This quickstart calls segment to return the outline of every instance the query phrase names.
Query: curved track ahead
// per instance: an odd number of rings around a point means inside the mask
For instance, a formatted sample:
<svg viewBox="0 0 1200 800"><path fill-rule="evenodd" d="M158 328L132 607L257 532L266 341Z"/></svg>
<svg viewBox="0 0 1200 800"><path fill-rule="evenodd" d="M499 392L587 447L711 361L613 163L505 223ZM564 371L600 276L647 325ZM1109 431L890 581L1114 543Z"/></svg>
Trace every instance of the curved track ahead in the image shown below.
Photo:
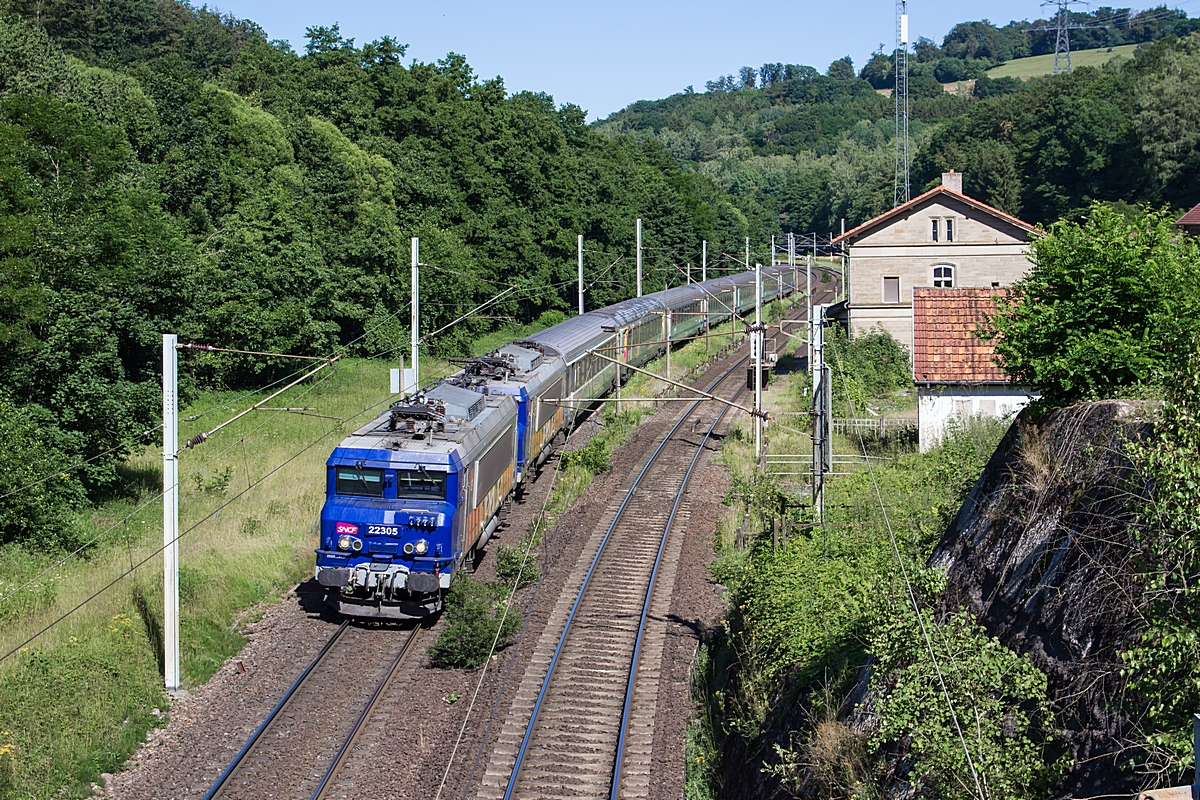
<svg viewBox="0 0 1200 800"><path fill-rule="evenodd" d="M554 650L513 765L503 798L564 797L618 797L627 783L635 795L645 796L650 774L651 732L630 728L637 679L637 666L655 583L661 567L663 551L680 508L692 469L728 406L723 406L702 435L685 427L698 402L687 409L646 462L615 511L587 571ZM732 379L739 387L732 397L742 392L744 356L707 388L712 393ZM686 472L678 466L689 463Z"/></svg>

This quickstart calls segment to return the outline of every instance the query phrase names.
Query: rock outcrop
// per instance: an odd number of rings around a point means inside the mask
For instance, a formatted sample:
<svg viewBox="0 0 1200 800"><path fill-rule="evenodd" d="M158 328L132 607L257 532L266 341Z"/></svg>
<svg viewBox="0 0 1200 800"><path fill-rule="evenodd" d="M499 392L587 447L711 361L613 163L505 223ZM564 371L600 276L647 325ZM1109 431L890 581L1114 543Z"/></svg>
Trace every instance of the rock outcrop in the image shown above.
<svg viewBox="0 0 1200 800"><path fill-rule="evenodd" d="M1135 744L1132 723L1124 711L1120 652L1131 644L1140 631L1140 596L1133 564L1138 550L1134 529L1138 505L1144 493L1125 454L1126 444L1150 433L1138 404L1112 399L1058 410L1035 422L1027 413L1018 417L932 555L930 564L946 571L947 584L941 610L968 609L1008 648L1029 656L1048 677L1060 732L1056 740L1074 763L1055 793L1060 797L1090 797L1109 794L1136 795L1139 778L1119 768L1123 748Z"/></svg>

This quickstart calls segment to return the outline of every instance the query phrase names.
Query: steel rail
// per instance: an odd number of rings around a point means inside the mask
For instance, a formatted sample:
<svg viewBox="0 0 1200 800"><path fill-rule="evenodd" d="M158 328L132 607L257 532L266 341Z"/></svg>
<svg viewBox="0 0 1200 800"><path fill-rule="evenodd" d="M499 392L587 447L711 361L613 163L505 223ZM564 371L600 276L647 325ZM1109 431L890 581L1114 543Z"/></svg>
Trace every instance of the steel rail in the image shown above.
<svg viewBox="0 0 1200 800"><path fill-rule="evenodd" d="M620 724L610 795L610 800L618 800L624 746L637 676L638 664L652 595L658 574L662 556L678 510L694 469L710 438L731 406L724 405L716 416L698 445L695 453L685 473L679 490L675 497L658 549L644 601L631 662L631 667ZM735 399L746 389L742 385L734 395Z"/></svg>
<svg viewBox="0 0 1200 800"><path fill-rule="evenodd" d="M407 640L374 691L360 715L346 737L341 747L326 771L321 781L312 794L311 800L318 800L323 797L333 775L341 765L363 724L374 708L385 688L391 681L397 670L411 651L424 625L417 623L413 628Z"/></svg>
<svg viewBox="0 0 1200 800"><path fill-rule="evenodd" d="M640 471L615 514L594 556L566 620L550 663L514 763L503 800L511 800L523 762L535 728L538 716L550 686L553 675L577 612L607 543L645 475L661 453L687 419L690 409L680 418L662 440ZM723 382L750 358L746 356L739 360L710 385L710 390ZM664 531L663 540L667 537Z"/></svg>
<svg viewBox="0 0 1200 800"><path fill-rule="evenodd" d="M206 794L202 800L212 800L221 790L229 778L242 762L246 756L260 740L261 736L316 667L325 657L349 626L349 619L341 624L312 661L296 679L256 730Z"/></svg>

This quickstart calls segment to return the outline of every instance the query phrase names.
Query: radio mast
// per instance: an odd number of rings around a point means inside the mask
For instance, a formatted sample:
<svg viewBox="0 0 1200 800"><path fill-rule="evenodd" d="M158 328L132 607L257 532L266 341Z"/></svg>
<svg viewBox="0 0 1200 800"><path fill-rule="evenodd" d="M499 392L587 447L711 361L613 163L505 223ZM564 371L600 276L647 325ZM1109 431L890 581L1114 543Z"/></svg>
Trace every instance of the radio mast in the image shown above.
<svg viewBox="0 0 1200 800"><path fill-rule="evenodd" d="M895 88L893 93L895 105L895 157L894 206L898 206L910 200L909 107L908 68L908 49L909 31L907 7L907 0L896 0L896 11Z"/></svg>

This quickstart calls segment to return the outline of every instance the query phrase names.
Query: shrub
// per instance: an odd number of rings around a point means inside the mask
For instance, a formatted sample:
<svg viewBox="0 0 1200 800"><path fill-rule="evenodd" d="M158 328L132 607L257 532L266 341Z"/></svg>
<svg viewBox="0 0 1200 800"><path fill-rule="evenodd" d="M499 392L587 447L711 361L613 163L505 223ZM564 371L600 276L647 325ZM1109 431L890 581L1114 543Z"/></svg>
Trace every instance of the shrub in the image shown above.
<svg viewBox="0 0 1200 800"><path fill-rule="evenodd" d="M936 626L931 613L923 610L924 626L930 638L928 644L911 610L891 607L879 615L872 626L871 650L877 661L873 670L872 689L883 690L892 685L880 704L880 727L873 744L877 746L906 739L911 742L912 774L939 798L977 798L971 775L975 772L992 797L1042 797L1061 771L1060 764L1047 763L1047 750L1054 724L1046 676L1028 658L1014 653L988 634L969 613L959 612ZM930 647L937 655L937 664L930 657Z"/></svg>
<svg viewBox="0 0 1200 800"><path fill-rule="evenodd" d="M559 463L559 470L565 470L576 466L586 468L594 474L599 474L608 470L610 465L611 453L605 437L595 435L585 446L577 450L563 454Z"/></svg>
<svg viewBox="0 0 1200 800"><path fill-rule="evenodd" d="M428 651L436 666L451 668L474 668L483 665L487 660L495 642L498 649L504 646L507 640L523 626L523 620L517 610L511 608L504 614L506 602L511 590L503 584L472 581L464 575L454 583L446 597L444 615L445 627Z"/></svg>
<svg viewBox="0 0 1200 800"><path fill-rule="evenodd" d="M537 563L538 555L532 548L537 546L527 538L518 545L499 545L496 556L496 576L502 582L518 589L536 582L540 578Z"/></svg>
<svg viewBox="0 0 1200 800"><path fill-rule="evenodd" d="M863 415L866 399L886 397L898 390L912 387L911 368L908 352L895 338L881 328L848 338L839 326L830 326L825 332L826 350L825 360L833 370L834 413L850 413L847 403L853 404L855 414Z"/></svg>
<svg viewBox="0 0 1200 800"><path fill-rule="evenodd" d="M1017 383L1041 387L1045 401L1054 405L1116 396L1140 385L1160 385L1185 365L1194 334L1200 327L1200 247L1194 237L1180 236L1166 211L1148 211L1132 219L1101 204L1092 204L1084 223L1057 222L1047 235L1032 240L1034 268L1018 282L979 335L996 339L996 351L1002 365Z"/></svg>

